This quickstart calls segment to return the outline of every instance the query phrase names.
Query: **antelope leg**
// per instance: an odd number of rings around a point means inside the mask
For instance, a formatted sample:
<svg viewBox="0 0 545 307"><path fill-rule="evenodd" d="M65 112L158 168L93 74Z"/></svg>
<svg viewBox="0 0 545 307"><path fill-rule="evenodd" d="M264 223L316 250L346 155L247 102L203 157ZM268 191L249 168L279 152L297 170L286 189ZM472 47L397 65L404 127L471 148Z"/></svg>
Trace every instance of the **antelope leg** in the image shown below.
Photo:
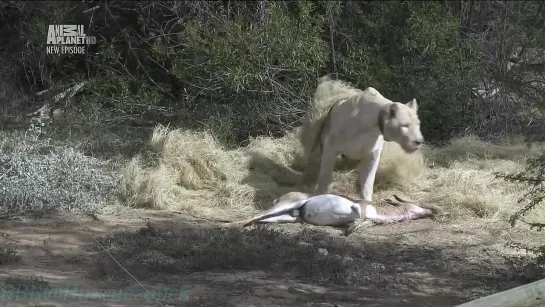
<svg viewBox="0 0 545 307"><path fill-rule="evenodd" d="M227 223L222 224L221 229L228 229L241 228L246 226L247 225L251 224L254 220L254 218L250 218L252 219L249 219L238 221Z"/></svg>
<svg viewBox="0 0 545 307"><path fill-rule="evenodd" d="M272 224L291 223L302 222L302 219L298 216L293 216L290 214L284 214L266 218L254 218L228 223L222 224L222 229L235 228L242 228L254 224L254 223L259 224Z"/></svg>
<svg viewBox="0 0 545 307"><path fill-rule="evenodd" d="M282 215L289 211L299 208L304 205L307 199L303 199L295 202L287 203L282 203L284 204L279 203L272 208L265 212L266 213L259 214L251 218L239 221L224 224L220 227L223 229L234 228L241 228L250 225L256 221L275 216Z"/></svg>
<svg viewBox="0 0 545 307"><path fill-rule="evenodd" d="M344 229L343 235L346 236L347 236L353 233L357 230L362 227L369 227L373 225L374 223L373 221L369 220L360 220L352 222L346 225L348 226L345 228Z"/></svg>
<svg viewBox="0 0 545 307"><path fill-rule="evenodd" d="M409 220L413 220L432 215L433 214L432 210L422 208L413 204L403 204L403 209L397 212L393 212L388 214L384 214L379 212L375 206L368 205L366 211L366 219L372 221L376 223L384 224L395 223Z"/></svg>
<svg viewBox="0 0 545 307"><path fill-rule="evenodd" d="M284 223L292 223L299 222L301 219L297 216L293 216L289 214L282 214L284 215L280 215L255 221L255 223L266 224L279 223L277 224Z"/></svg>
<svg viewBox="0 0 545 307"><path fill-rule="evenodd" d="M412 202L405 200L398 196L394 194L393 196L396 200L388 199L384 200L391 205L398 207L403 207L406 212L406 219L411 220L433 215L441 211L435 206L421 206L417 205Z"/></svg>
<svg viewBox="0 0 545 307"><path fill-rule="evenodd" d="M350 223L349 223L345 226L347 226L344 230L343 234L345 235L343 236L347 236L353 233L354 232L358 229L359 229L361 225L361 221L355 221Z"/></svg>

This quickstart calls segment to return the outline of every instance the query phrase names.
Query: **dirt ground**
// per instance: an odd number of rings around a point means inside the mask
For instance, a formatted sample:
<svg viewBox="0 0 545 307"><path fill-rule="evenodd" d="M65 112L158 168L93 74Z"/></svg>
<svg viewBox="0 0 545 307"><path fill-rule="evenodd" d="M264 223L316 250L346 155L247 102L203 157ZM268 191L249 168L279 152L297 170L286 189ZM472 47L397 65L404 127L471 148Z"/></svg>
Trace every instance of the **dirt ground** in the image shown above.
<svg viewBox="0 0 545 307"><path fill-rule="evenodd" d="M4 289L18 306L214 306L452 306L529 282L520 276L520 262L505 248L505 242L526 242L533 235L524 230L508 229L493 225L475 226L476 221L466 221L462 224L422 220L393 225L366 228L347 238L342 236L340 230L303 225L281 225L253 227L245 230L221 231L215 223L170 213L126 210L117 216L81 216L69 215L23 220L4 220L0 222L1 240L7 243L1 258L0 273ZM2 293L0 306L13 306Z"/></svg>

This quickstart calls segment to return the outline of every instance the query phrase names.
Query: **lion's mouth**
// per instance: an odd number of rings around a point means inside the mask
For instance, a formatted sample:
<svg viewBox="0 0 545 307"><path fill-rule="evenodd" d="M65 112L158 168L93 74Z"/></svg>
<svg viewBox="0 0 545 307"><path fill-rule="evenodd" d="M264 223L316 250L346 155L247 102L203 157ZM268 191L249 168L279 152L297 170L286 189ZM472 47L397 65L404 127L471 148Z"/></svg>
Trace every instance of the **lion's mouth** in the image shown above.
<svg viewBox="0 0 545 307"><path fill-rule="evenodd" d="M423 146L420 144L418 145L413 145L405 146L403 147L406 152L409 153L413 153L420 149Z"/></svg>

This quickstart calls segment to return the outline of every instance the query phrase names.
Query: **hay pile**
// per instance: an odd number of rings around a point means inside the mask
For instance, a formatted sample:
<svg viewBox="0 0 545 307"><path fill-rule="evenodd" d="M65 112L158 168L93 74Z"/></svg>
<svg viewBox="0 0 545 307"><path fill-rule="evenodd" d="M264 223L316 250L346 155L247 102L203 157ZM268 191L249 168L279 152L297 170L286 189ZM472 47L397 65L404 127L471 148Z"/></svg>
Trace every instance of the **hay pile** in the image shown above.
<svg viewBox="0 0 545 307"><path fill-rule="evenodd" d="M309 187L302 187L298 185L301 179L302 159L302 150L294 132L281 139L274 139L266 137L254 138L247 147L234 150L225 150L209 133L178 129L171 130L159 124L153 131L150 144L153 153L150 160L136 155L125 168L119 194L121 202L132 207L181 211L187 211L193 214L210 216L220 210L235 216L244 216L256 210L270 207L272 200L291 190L308 190ZM424 169L423 158L417 155L409 157L401 152L398 144L388 144L377 176L378 184L399 185L403 179L420 176ZM335 173L335 187L339 192L357 195L356 180L357 176L353 170Z"/></svg>
<svg viewBox="0 0 545 307"><path fill-rule="evenodd" d="M248 148L233 150L225 150L209 133L177 129L171 130L159 124L154 130L150 143L153 153L151 161L145 161L139 156L135 157L126 166L120 190L120 198L123 203L132 207L188 211L194 214L211 216L218 210L222 209L232 213L252 211L255 203L268 203L282 192L283 188L274 180L287 178L288 172L285 166L295 158L296 150L292 150L287 137L284 144L273 143L265 139L255 139ZM279 165L271 161L278 161Z"/></svg>
<svg viewBox="0 0 545 307"><path fill-rule="evenodd" d="M271 206L272 200L289 191L308 191L308 187L301 187L302 150L294 132L281 139L262 137L253 139L249 146L227 151L208 133L177 129L172 130L159 125L154 130L150 143L153 152L151 160L138 156L132 159L125 168L119 194L121 202L132 207L181 211L204 217L212 217L221 212L224 218L239 218ZM504 218L518 207L516 200L522 188L494 177L494 171L511 171L519 169L526 156L539 150L519 144L491 145L470 137L457 140L445 148L425 148L422 153L406 155L395 142L386 144L376 178L374 200L390 196L394 192L419 202L432 203L442 207L454 217L473 217ZM354 170L341 170L334 173L334 191L357 197L357 176Z"/></svg>

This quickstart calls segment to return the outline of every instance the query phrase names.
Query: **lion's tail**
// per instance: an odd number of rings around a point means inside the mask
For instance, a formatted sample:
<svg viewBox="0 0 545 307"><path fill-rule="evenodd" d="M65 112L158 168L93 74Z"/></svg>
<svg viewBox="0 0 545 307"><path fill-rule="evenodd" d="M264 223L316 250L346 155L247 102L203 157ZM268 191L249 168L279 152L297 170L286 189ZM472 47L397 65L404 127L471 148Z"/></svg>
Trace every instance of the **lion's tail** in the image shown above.
<svg viewBox="0 0 545 307"><path fill-rule="evenodd" d="M306 117L304 118L302 126L299 132L299 140L303 148L304 159L308 160L315 151L320 141L320 135L328 113L330 108L327 108L327 103L326 99L329 87L331 82L334 82L328 74L318 79L318 85L314 94L310 109Z"/></svg>
<svg viewBox="0 0 545 307"><path fill-rule="evenodd" d="M322 128L326 118L325 116L320 116L317 114L309 114L304 120L298 136L303 149L303 154L304 160L308 160L316 149L320 141L319 139Z"/></svg>

